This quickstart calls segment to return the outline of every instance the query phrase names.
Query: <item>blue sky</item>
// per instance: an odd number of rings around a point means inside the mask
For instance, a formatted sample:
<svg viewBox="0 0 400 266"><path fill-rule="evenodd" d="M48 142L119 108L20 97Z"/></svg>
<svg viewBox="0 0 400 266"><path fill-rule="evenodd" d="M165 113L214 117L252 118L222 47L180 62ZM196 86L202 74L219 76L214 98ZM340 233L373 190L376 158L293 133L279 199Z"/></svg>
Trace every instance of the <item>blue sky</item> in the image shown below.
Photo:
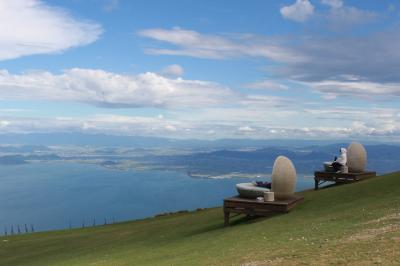
<svg viewBox="0 0 400 266"><path fill-rule="evenodd" d="M366 139L399 141L400 133L400 49L400 4L396 1L305 0L259 1L162 1L84 0L57 1L18 0L0 2L0 129L6 133L49 132L75 132L213 139L228 138Z"/></svg>

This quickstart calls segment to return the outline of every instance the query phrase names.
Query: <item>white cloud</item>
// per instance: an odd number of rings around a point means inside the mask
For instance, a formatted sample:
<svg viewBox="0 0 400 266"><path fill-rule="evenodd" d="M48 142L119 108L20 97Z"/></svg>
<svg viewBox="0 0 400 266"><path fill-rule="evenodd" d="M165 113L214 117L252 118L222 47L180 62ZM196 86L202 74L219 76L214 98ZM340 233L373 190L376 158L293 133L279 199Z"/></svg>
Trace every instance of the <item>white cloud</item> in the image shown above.
<svg viewBox="0 0 400 266"><path fill-rule="evenodd" d="M275 81L269 80L261 80L263 81L259 81L251 83L244 85L245 88L256 89L275 90L287 90L288 88L289 87L285 85Z"/></svg>
<svg viewBox="0 0 400 266"><path fill-rule="evenodd" d="M175 109L163 110L162 115L154 114L150 116L132 116L101 114L91 116L47 118L33 117L31 112L16 113L0 113L0 125L3 133L17 132L21 133L36 132L72 132L99 133L121 135L137 135L182 138L241 138L245 136L249 138L298 138L329 139L348 138L384 140L392 140L400 137L400 114L398 108L380 108L367 106L363 107L338 106L323 102L308 102L269 96L247 96L235 106L225 107L220 106L212 107L205 107L189 112L185 109Z"/></svg>
<svg viewBox="0 0 400 266"><path fill-rule="evenodd" d="M391 100L398 100L400 96L400 83L380 83L365 81L358 81L336 80L323 80L325 81L311 82L307 83L310 87L324 94L326 99L334 99L338 96L364 98L364 99L375 100L379 97L382 99Z"/></svg>
<svg viewBox="0 0 400 266"><path fill-rule="evenodd" d="M386 31L372 32L367 34L350 36L348 35L320 36L313 34L300 37L272 38L247 34L235 35L203 34L193 31L175 28L171 30L157 29L146 30L141 32L142 36L176 45L176 49L152 49L153 54L169 54L221 59L244 56L265 58L282 64L269 67L272 74L280 80L300 81L314 89L324 93L323 99L334 99L341 95L359 95L366 99L373 95L380 95L387 100L392 96L398 96L400 60L400 53L398 47L400 32L399 26ZM285 89L285 85L269 80L246 84L245 87L255 89ZM353 8L344 6L334 10L346 13ZM347 21L344 17L341 21ZM337 85L338 89L333 88Z"/></svg>
<svg viewBox="0 0 400 266"><path fill-rule="evenodd" d="M245 136L249 138L299 138L328 139L349 138L381 140L399 140L400 134L400 118L396 109L372 109L339 108L337 109L307 110L308 114L320 120L315 123L307 123L302 117L300 124L290 123L291 119L285 119L286 123L277 125L269 125L265 122L248 120L252 125L242 126L233 121L229 122L210 123L206 120L189 121L178 119L159 119L155 117L111 115L98 115L86 117L69 117L47 118L21 117L0 117L0 127L3 133L59 132L70 132L99 133L119 135L132 135L157 136L179 138L232 138ZM340 115L347 116L348 120L340 119ZM300 119L298 114L291 118Z"/></svg>
<svg viewBox="0 0 400 266"><path fill-rule="evenodd" d="M251 126L253 124L258 125L256 126L274 125L278 126L282 124L282 121L291 121L294 117L298 116L298 109L302 107L289 104L282 104L282 106L275 106L279 104L273 101L256 104L252 103L240 105L236 107L224 108L220 108L216 107L212 108L206 108L192 112L173 112L173 117L179 121L185 121L191 123L206 123L210 125L221 126L232 126L238 128L243 127L243 125ZM302 119L308 120L304 116Z"/></svg>
<svg viewBox="0 0 400 266"><path fill-rule="evenodd" d="M302 22L306 21L309 17L313 15L314 11L314 6L307 0L297 0L294 4L287 6L282 7L280 10L281 15L285 18L291 20L298 22Z"/></svg>
<svg viewBox="0 0 400 266"><path fill-rule="evenodd" d="M31 72L20 74L12 74L5 70L0 70L0 99L37 100L68 101L81 102L104 107L130 107L191 108L229 104L237 102L240 96L229 88L213 82L194 80L185 80L181 78L173 79L149 72L133 76L127 75L122 75L101 70L75 68L67 70L60 74L55 74L48 72Z"/></svg>
<svg viewBox="0 0 400 266"><path fill-rule="evenodd" d="M329 6L332 8L339 8L343 6L343 1L341 0L321 0L321 3Z"/></svg>
<svg viewBox="0 0 400 266"><path fill-rule="evenodd" d="M255 130L251 127L247 126L242 126L238 128L239 131L244 132L252 132Z"/></svg>
<svg viewBox="0 0 400 266"><path fill-rule="evenodd" d="M102 29L99 24L87 21L75 19L66 11L62 9L50 6L39 0L15 0L11 1L0 1L0 60L4 60L16 58L27 55L55 53L60 52L72 47L86 45L95 41L100 36Z"/></svg>
<svg viewBox="0 0 400 266"><path fill-rule="evenodd" d="M165 129L169 131L173 131L173 132L177 131L177 128L173 125L167 124L166 126L165 124Z"/></svg>
<svg viewBox="0 0 400 266"><path fill-rule="evenodd" d="M0 120L0 128L3 128L4 126L4 128L8 126L9 124L10 126L10 122L6 120Z"/></svg>
<svg viewBox="0 0 400 266"><path fill-rule="evenodd" d="M58 132L70 132L97 133L124 135L137 135L162 136L183 127L180 122L172 121L166 121L150 117L127 116L111 115L95 115L97 116L83 117L67 117L45 118L18 117L12 118L8 117L6 121L0 119L0 127L2 127L3 133L7 133Z"/></svg>
<svg viewBox="0 0 400 266"><path fill-rule="evenodd" d="M182 77L184 73L184 70L182 66L176 64L172 64L167 66L162 69L161 74L172 77Z"/></svg>
<svg viewBox="0 0 400 266"><path fill-rule="evenodd" d="M352 27L359 25L363 25L370 22L374 21L379 16L373 11L364 10L349 6L343 6L339 8L332 8L327 16L328 22L330 23L330 27L338 31L344 31L348 30Z"/></svg>
<svg viewBox="0 0 400 266"><path fill-rule="evenodd" d="M397 117L398 109L392 108L370 108L366 107L362 108L348 107L339 107L335 108L306 109L305 112L319 120L325 126L315 127L312 128L328 128L333 125L337 126L339 131L345 136L349 137L353 136L358 137L389 137L398 138L400 135L400 119ZM335 133L335 129L332 129Z"/></svg>
<svg viewBox="0 0 400 266"><path fill-rule="evenodd" d="M174 28L170 30L156 28L143 30L138 32L140 36L167 43L176 46L176 49L149 48L145 50L146 53L156 55L173 55L190 56L200 58L222 59L229 58L233 58L245 56L256 57L262 57L277 61L285 61L296 62L302 60L296 52L282 47L281 43L277 40L266 38L250 34L232 34L228 35L214 34L202 34L195 31L178 28Z"/></svg>
<svg viewBox="0 0 400 266"><path fill-rule="evenodd" d="M285 65L275 69L275 73L290 80L303 81L305 85L323 93L325 98L335 99L338 95L355 97L356 96L366 99L374 99L373 97L379 96L379 100L385 99L389 100L400 96L400 78L398 74L400 67L400 53L397 47L400 40L400 28L396 27L390 30L377 33L372 33L360 36L356 35L352 36L338 36L332 37L306 36L298 40L298 44L294 47L289 47L286 49L294 49L302 56L299 56L305 60L296 62L286 62Z"/></svg>

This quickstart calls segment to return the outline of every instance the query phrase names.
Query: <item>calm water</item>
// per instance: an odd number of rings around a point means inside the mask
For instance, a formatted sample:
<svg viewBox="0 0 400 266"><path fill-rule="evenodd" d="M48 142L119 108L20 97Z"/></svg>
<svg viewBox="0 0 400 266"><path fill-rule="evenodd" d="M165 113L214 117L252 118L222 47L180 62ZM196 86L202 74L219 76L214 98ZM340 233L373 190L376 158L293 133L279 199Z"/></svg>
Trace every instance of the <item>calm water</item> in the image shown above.
<svg viewBox="0 0 400 266"><path fill-rule="evenodd" d="M36 231L68 228L70 224L74 227L81 227L83 222L87 226L92 225L95 218L97 224L103 224L106 217L107 222L137 219L152 216L156 214L181 210L191 210L199 208L222 206L222 198L236 194L235 184L241 182L248 182L241 179L226 179L222 180L200 179L193 179L182 173L169 171L123 171L108 169L95 165L68 163L43 162L39 163L14 166L0 166L0 235L6 226L10 232L10 226L14 225L15 232L18 224L23 228L25 224L33 224ZM313 180L309 178L299 178L297 191L313 187Z"/></svg>

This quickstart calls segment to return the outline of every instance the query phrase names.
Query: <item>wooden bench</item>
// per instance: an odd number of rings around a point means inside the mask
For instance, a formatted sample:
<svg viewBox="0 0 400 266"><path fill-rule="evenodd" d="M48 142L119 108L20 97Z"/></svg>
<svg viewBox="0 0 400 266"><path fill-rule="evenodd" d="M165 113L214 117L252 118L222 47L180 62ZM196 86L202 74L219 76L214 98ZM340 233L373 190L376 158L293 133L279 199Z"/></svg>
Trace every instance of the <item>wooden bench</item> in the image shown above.
<svg viewBox="0 0 400 266"><path fill-rule="evenodd" d="M350 183L359 181L363 180L367 178L374 177L376 176L376 172L371 171L359 173L344 173L317 171L314 174L315 186L315 190L318 190L319 186L324 183L328 181L338 183Z"/></svg>
<svg viewBox="0 0 400 266"><path fill-rule="evenodd" d="M224 225L227 226L229 225L230 214L233 213L241 214L245 214L249 216L267 216L273 213L280 213L278 212L286 213L291 209L304 200L304 197L299 195L293 195L290 199L284 200L277 200L270 202L259 201L255 199L249 199L241 198L238 196L233 197L224 199L224 204L223 208L224 214Z"/></svg>

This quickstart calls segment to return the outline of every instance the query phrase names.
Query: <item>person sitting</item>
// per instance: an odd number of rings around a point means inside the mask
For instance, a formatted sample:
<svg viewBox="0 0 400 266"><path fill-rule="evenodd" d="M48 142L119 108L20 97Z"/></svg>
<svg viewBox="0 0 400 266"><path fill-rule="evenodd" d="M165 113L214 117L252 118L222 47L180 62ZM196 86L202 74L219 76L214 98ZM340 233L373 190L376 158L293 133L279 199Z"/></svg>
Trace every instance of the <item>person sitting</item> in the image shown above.
<svg viewBox="0 0 400 266"><path fill-rule="evenodd" d="M271 182L256 181L252 182L252 183L258 187L261 187L271 189L272 182L271 184Z"/></svg>
<svg viewBox="0 0 400 266"><path fill-rule="evenodd" d="M347 163L347 151L345 148L341 148L340 151L341 155L340 153L339 157L335 157L335 158L331 165L333 167L334 171L339 172L346 172L343 170L345 170Z"/></svg>

